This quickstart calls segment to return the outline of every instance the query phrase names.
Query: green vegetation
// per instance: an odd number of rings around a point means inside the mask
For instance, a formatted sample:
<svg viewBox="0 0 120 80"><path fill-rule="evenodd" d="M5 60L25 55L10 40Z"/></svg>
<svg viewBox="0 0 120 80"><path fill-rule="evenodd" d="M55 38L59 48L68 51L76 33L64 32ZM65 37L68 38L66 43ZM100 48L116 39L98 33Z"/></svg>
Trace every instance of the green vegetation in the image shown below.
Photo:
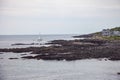
<svg viewBox="0 0 120 80"><path fill-rule="evenodd" d="M92 34L95 36L101 36L101 32L97 32Z"/></svg>
<svg viewBox="0 0 120 80"><path fill-rule="evenodd" d="M120 40L120 36L102 36L103 39L112 40ZM120 31L120 27L116 27L109 30L116 31Z"/></svg>
<svg viewBox="0 0 120 80"><path fill-rule="evenodd" d="M120 27L116 27L114 28L109 29L112 31L120 31ZM99 36L103 36L101 34L103 33L101 32L96 32L94 33L91 34L93 35Z"/></svg>
<svg viewBox="0 0 120 80"><path fill-rule="evenodd" d="M108 40L120 40L120 36L102 36L102 33L101 32L97 32L92 34L94 35L92 36L95 36L95 38ZM120 27L116 27L109 30L113 31L120 31Z"/></svg>
<svg viewBox="0 0 120 80"><path fill-rule="evenodd" d="M110 29L113 31L120 31L120 27L116 27L114 28Z"/></svg>
<svg viewBox="0 0 120 80"><path fill-rule="evenodd" d="M102 33L100 32L97 32L95 33L94 34L98 35Z"/></svg>
<svg viewBox="0 0 120 80"><path fill-rule="evenodd" d="M120 40L120 36L102 36L102 39L113 40Z"/></svg>

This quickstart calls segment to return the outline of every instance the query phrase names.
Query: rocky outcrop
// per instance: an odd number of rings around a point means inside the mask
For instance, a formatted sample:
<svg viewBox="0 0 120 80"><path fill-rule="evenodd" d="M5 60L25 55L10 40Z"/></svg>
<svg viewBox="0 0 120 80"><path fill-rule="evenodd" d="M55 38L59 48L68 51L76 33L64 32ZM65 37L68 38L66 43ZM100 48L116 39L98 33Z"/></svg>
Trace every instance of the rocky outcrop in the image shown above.
<svg viewBox="0 0 120 80"><path fill-rule="evenodd" d="M0 53L0 54L4 54L2 53Z"/></svg>
<svg viewBox="0 0 120 80"><path fill-rule="evenodd" d="M41 45L38 43L28 43L30 44L22 43L14 43L16 44L11 44L11 46L22 45Z"/></svg>
<svg viewBox="0 0 120 80"><path fill-rule="evenodd" d="M110 60L120 60L120 41L109 41L105 40L91 39L84 39L82 40L56 40L52 41L49 43L47 44L57 44L59 45L54 45L46 47L35 47L21 48L5 49L0 49L0 52L13 52L17 53L26 52L31 52L31 54L36 54L36 56L34 56L22 55L22 58L31 59L36 59L40 60L38 59L49 60L76 60L81 59L98 58L108 58Z"/></svg>
<svg viewBox="0 0 120 80"><path fill-rule="evenodd" d="M120 75L120 72L116 73L119 75Z"/></svg>
<svg viewBox="0 0 120 80"><path fill-rule="evenodd" d="M94 36L94 34L87 34L83 35L73 36L75 38L90 38Z"/></svg>
<svg viewBox="0 0 120 80"><path fill-rule="evenodd" d="M13 59L19 59L17 58L8 58L12 60Z"/></svg>
<svg viewBox="0 0 120 80"><path fill-rule="evenodd" d="M39 48L43 48L41 47L28 47L26 48L9 48L11 49L8 48L0 49L0 52L12 52L16 53L29 52L38 50Z"/></svg>

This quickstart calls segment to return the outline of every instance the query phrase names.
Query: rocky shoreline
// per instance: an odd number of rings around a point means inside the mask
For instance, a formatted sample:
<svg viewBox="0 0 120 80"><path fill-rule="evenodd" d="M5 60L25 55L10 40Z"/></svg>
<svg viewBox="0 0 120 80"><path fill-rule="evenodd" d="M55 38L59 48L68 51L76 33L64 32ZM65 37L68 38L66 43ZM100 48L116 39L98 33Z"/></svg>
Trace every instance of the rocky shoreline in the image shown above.
<svg viewBox="0 0 120 80"><path fill-rule="evenodd" d="M28 52L32 52L29 54L37 54L34 56L22 55L21 59L22 58L29 59L35 59L40 60L38 59L49 60L66 60L70 61L73 60L86 59L97 58L95 59L100 58L106 58L110 60L120 60L120 42L119 40L115 41L102 40L96 39L79 39L75 40L56 40L52 41L49 43L46 44L51 44L51 46L45 47L46 46L39 47L35 47L19 48L4 49L0 49L0 52L12 52L17 53Z"/></svg>

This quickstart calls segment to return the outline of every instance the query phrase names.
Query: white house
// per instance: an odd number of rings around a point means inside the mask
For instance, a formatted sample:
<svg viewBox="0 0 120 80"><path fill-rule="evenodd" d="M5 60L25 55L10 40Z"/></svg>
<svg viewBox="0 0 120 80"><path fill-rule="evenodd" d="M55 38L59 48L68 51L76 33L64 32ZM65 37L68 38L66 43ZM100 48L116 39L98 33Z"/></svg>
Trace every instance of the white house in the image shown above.
<svg viewBox="0 0 120 80"><path fill-rule="evenodd" d="M120 31L113 31L109 29L103 29L102 32L102 36L120 36Z"/></svg>
<svg viewBox="0 0 120 80"><path fill-rule="evenodd" d="M113 36L120 36L120 31L113 31Z"/></svg>
<svg viewBox="0 0 120 80"><path fill-rule="evenodd" d="M111 32L110 29L103 29L102 32L102 36L111 36Z"/></svg>

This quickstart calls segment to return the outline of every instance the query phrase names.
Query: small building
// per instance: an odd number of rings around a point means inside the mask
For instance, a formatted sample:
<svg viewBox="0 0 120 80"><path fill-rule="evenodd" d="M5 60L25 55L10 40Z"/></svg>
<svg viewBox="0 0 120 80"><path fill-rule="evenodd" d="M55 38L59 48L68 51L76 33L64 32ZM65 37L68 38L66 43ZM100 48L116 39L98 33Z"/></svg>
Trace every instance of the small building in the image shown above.
<svg viewBox="0 0 120 80"><path fill-rule="evenodd" d="M113 31L113 36L120 36L120 31Z"/></svg>
<svg viewBox="0 0 120 80"><path fill-rule="evenodd" d="M111 36L111 32L110 29L103 29L102 32L102 36Z"/></svg>
<svg viewBox="0 0 120 80"><path fill-rule="evenodd" d="M120 36L120 31L118 31L107 29L103 29L102 32L102 36Z"/></svg>

